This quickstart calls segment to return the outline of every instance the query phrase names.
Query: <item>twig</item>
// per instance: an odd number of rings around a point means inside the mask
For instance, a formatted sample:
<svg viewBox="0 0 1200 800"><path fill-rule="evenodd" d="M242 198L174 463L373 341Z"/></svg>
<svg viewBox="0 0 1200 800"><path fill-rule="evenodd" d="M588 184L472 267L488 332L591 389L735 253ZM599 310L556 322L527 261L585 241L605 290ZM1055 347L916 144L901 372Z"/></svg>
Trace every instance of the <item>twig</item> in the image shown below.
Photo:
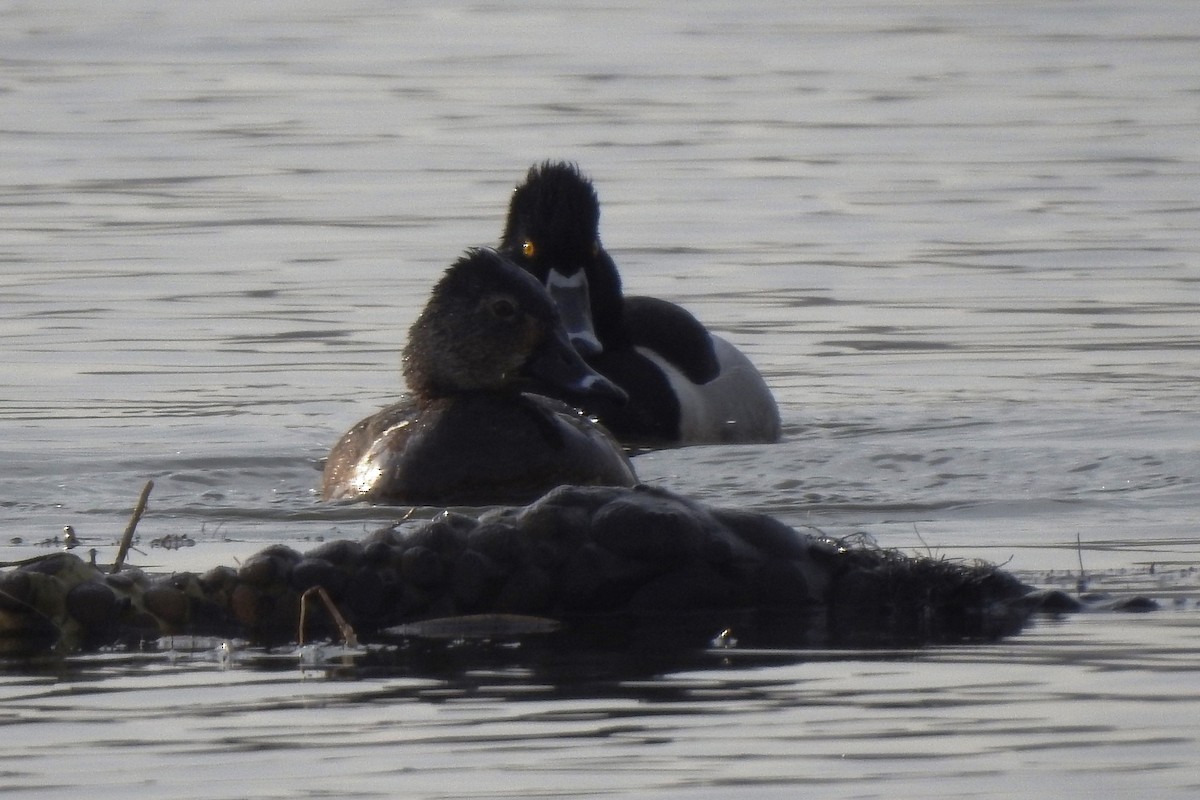
<svg viewBox="0 0 1200 800"><path fill-rule="evenodd" d="M355 632L352 627L341 614L323 586L317 586L308 588L301 596L300 616L298 634L298 644L303 645L305 640L305 625L307 617L307 601L310 595L316 593L321 598L337 627L343 639L348 647L357 647L359 643Z"/></svg>
<svg viewBox="0 0 1200 800"><path fill-rule="evenodd" d="M148 480L144 487L121 539L117 554L110 572L114 574L121 570L125 559L131 546L136 527L146 507L149 495L154 485L153 480Z"/></svg>
<svg viewBox="0 0 1200 800"><path fill-rule="evenodd" d="M1088 581L1083 561L1080 531L1077 531L1077 555L1080 571L1079 577L1076 585L1077 591L1082 592L1086 590L1088 586Z"/></svg>
<svg viewBox="0 0 1200 800"><path fill-rule="evenodd" d="M933 551L921 535L917 526L914 522L913 527L914 532L921 544L925 548L927 556L931 559L933 559Z"/></svg>

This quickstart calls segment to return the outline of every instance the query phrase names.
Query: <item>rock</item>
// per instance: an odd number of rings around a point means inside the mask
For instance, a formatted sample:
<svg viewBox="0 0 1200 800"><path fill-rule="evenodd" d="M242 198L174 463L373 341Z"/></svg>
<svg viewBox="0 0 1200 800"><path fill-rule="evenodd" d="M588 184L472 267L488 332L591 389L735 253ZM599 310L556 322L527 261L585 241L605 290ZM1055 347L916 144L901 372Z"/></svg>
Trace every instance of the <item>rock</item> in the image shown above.
<svg viewBox="0 0 1200 800"><path fill-rule="evenodd" d="M590 522L593 542L617 555L629 559L668 566L696 559L704 547L707 536L704 522L688 509L667 503L652 495L644 494L631 494L626 497L615 499L598 510Z"/></svg>
<svg viewBox="0 0 1200 800"><path fill-rule="evenodd" d="M66 593L65 601L67 613L85 628L104 628L115 623L118 612L118 601L115 593L103 583L95 581L78 583Z"/></svg>
<svg viewBox="0 0 1200 800"><path fill-rule="evenodd" d="M443 561L433 549L420 545L414 545L403 552L401 563L401 575L403 580L415 586L427 589L439 586L445 581L447 571Z"/></svg>
<svg viewBox="0 0 1200 800"><path fill-rule="evenodd" d="M479 551L468 550L458 560L455 566L453 576L453 598L459 613L475 613L488 607L506 574L498 563Z"/></svg>
<svg viewBox="0 0 1200 800"><path fill-rule="evenodd" d="M142 596L142 604L144 609L164 624L166 631L175 632L183 629L189 621L191 603L186 593L175 586L169 580L157 583L146 589Z"/></svg>
<svg viewBox="0 0 1200 800"><path fill-rule="evenodd" d="M289 583L296 591L301 592L313 587L320 586L335 597L340 596L346 584L348 577L347 573L329 561L310 553L304 557L292 567L289 577ZM323 548L322 552L330 552Z"/></svg>

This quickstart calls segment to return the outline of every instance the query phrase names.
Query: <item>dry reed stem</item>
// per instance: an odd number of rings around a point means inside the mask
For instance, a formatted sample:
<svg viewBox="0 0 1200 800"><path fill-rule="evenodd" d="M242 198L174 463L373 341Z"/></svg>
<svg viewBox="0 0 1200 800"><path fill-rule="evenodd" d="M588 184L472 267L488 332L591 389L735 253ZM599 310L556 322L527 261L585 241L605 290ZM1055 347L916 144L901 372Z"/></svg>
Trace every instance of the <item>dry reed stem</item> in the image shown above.
<svg viewBox="0 0 1200 800"><path fill-rule="evenodd" d="M301 596L298 631L298 644L303 645L305 641L305 626L307 619L307 603L309 596L315 593L321 598L335 623L346 645L350 647L357 647L359 643L355 632L352 627L341 614L323 586L318 585L305 590Z"/></svg>
<svg viewBox="0 0 1200 800"><path fill-rule="evenodd" d="M153 480L148 480L144 487L121 539L117 554L110 572L114 574L120 571L131 546L136 527L146 507L149 495L154 485Z"/></svg>

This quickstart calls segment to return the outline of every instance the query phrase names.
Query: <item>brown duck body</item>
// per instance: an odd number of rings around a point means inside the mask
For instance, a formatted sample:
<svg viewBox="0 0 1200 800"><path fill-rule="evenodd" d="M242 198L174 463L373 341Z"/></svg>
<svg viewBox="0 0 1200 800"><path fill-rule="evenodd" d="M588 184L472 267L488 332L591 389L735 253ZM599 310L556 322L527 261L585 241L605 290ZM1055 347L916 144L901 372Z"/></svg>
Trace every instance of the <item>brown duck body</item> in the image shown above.
<svg viewBox="0 0 1200 800"><path fill-rule="evenodd" d="M422 405L412 397L387 407L356 424L334 447L325 469L325 499L354 498L382 504L473 505L527 503L562 484L632 486L637 482L631 465L607 432L563 402L532 394L497 394L478 392L437 399Z"/></svg>
<svg viewBox="0 0 1200 800"><path fill-rule="evenodd" d="M325 500L352 499L386 504L483 505L527 502L562 484L632 486L638 481L628 458L607 431L565 403L523 390L543 386L571 395L604 397L619 402L623 392L586 366L569 344L551 299L536 280L492 251L472 251L449 269L411 330L404 357L404 370L412 395L360 421L339 439L326 461L321 491Z"/></svg>

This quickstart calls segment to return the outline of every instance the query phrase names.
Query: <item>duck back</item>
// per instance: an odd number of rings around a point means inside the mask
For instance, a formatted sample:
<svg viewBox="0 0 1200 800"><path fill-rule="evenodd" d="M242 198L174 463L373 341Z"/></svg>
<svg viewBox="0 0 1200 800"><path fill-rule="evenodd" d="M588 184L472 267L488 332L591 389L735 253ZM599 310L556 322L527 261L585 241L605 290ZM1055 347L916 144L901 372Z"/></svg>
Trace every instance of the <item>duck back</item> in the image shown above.
<svg viewBox="0 0 1200 800"><path fill-rule="evenodd" d="M562 484L633 486L637 481L631 465L613 438L564 403L537 395L479 392L441 398L419 405L411 398L388 407L357 424L335 445L326 463L322 488L323 499L365 500L381 504L462 505L514 504L527 502Z"/></svg>

